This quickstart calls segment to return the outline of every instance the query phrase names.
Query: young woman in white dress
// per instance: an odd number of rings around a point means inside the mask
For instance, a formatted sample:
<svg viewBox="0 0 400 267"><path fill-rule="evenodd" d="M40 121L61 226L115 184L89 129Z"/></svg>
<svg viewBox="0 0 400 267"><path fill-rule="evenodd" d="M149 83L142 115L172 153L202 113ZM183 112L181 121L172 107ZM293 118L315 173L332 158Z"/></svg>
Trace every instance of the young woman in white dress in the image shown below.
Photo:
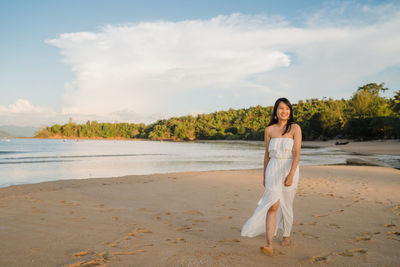
<svg viewBox="0 0 400 267"><path fill-rule="evenodd" d="M299 167L300 153L302 138L301 128L298 124L294 123L292 107L288 99L284 98L279 98L275 103L271 120L265 131L265 143L266 147L264 160L263 183L265 190L264 194L260 200L254 213L243 226L241 234L243 236L253 237L266 232L266 246L259 247L263 252L272 255L273 251L273 239L280 227L283 231L283 237L281 245L286 246L290 245L290 234L293 223L293 202L299 178Z"/></svg>

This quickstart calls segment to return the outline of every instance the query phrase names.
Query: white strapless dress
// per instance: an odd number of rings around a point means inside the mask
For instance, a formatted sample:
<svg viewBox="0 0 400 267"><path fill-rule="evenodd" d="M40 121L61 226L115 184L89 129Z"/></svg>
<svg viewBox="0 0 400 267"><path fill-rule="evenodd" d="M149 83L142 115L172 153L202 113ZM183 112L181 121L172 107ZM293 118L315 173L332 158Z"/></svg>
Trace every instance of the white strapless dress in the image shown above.
<svg viewBox="0 0 400 267"><path fill-rule="evenodd" d="M299 178L299 168L297 167L294 176L292 185L288 187L283 186L286 177L290 171L292 162L292 152L294 141L292 138L271 138L268 149L270 160L266 168L265 189L263 197L258 201L258 205L253 214L244 225L241 232L241 236L254 237L266 232L265 231L266 215L270 207L279 200L280 202L276 217L277 225L274 235L277 234L278 229L283 229L283 236L290 236L293 222L293 201L295 196Z"/></svg>

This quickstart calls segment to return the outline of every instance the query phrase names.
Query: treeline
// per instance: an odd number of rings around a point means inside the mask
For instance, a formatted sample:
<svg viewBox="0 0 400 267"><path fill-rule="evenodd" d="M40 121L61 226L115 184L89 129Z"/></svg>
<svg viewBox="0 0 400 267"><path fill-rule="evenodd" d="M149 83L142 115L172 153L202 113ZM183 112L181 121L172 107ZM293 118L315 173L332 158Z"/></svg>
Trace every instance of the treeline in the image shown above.
<svg viewBox="0 0 400 267"><path fill-rule="evenodd" d="M70 119L69 123L62 125L55 125L41 129L34 135L39 138L60 137L79 138L83 137L90 138L120 138L160 140L164 139L173 140L263 140L264 136L264 131L270 120L273 109L272 106L265 107L257 106L246 109L233 109L194 116L173 117L166 120L160 120L150 125L130 123L99 123L95 121L89 121L85 124L76 124ZM390 99L381 95L388 89L382 84L371 83L358 88L350 100L312 99L293 104L293 114L296 122L301 126L304 140L310 140L336 138L346 138L363 140L380 139L400 139L400 89Z"/></svg>

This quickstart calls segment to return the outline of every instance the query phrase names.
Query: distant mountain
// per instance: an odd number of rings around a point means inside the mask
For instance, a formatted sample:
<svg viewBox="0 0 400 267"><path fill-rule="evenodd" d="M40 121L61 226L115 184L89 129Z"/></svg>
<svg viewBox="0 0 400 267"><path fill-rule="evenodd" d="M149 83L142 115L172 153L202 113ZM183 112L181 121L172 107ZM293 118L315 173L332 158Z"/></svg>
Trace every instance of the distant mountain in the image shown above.
<svg viewBox="0 0 400 267"><path fill-rule="evenodd" d="M0 138L8 137L12 136L8 133L0 130Z"/></svg>
<svg viewBox="0 0 400 267"><path fill-rule="evenodd" d="M3 125L1 126L0 127L0 136L3 137L30 137L34 136L35 132L35 131L39 130L39 127L25 126L4 125ZM4 136L2 135L5 134Z"/></svg>

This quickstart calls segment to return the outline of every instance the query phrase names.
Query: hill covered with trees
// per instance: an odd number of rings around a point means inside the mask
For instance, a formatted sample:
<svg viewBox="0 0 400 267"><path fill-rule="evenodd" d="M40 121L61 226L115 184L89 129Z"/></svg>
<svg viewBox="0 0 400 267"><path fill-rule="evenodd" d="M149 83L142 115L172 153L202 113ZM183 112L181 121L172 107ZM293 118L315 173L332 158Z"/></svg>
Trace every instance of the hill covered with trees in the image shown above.
<svg viewBox="0 0 400 267"><path fill-rule="evenodd" d="M150 125L130 123L100 123L96 121L89 121L85 124L76 124L70 119L69 123L62 125L55 125L43 128L34 135L39 138L117 138L166 140L264 140L264 131L270 120L274 106L257 106L244 109L232 109L194 116L173 117L165 120L160 120ZM293 104L293 112L295 121L301 126L304 140L310 140L336 138L347 138L364 140L379 139L400 139L400 90L395 92L394 96L390 98L381 95L388 89L382 84L370 83L358 88L351 98L347 100L319 99L311 99Z"/></svg>

